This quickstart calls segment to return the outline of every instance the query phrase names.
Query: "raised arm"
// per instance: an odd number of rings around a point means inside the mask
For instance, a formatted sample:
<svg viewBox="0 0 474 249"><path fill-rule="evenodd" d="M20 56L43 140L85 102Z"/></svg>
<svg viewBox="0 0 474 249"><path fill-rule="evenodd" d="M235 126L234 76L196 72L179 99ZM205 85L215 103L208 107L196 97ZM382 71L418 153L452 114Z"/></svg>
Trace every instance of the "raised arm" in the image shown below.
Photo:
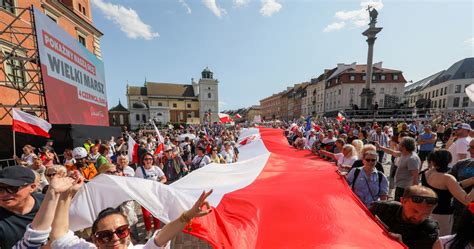
<svg viewBox="0 0 474 249"><path fill-rule="evenodd" d="M447 188L456 199L465 205L467 205L472 201L474 200L474 188L471 190L469 194L466 193L462 187L466 187L471 186L474 180L474 177L472 177L463 181L458 184L458 183L455 178L451 175L447 175L446 177L448 178L447 184Z"/></svg>
<svg viewBox="0 0 474 249"><path fill-rule="evenodd" d="M208 192L203 192L192 208L182 213L182 215L177 219L165 225L159 233L155 236L154 241L156 245L161 246L165 246L167 242L174 238L178 233L180 233L193 218L198 217L204 216L208 214L212 211L209 204L205 199L212 193L212 189ZM206 209L202 210L201 208L206 205Z"/></svg>

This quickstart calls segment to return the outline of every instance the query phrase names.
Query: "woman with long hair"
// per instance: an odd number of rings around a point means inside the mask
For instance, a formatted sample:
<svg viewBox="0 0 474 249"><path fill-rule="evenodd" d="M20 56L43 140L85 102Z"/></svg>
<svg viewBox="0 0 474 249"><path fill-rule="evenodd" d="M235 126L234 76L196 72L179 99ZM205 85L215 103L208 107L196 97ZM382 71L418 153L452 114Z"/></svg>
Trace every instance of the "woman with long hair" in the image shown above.
<svg viewBox="0 0 474 249"><path fill-rule="evenodd" d="M433 211L432 218L438 221L440 230L439 235L442 236L451 234L451 230L453 223L453 215L454 209L452 202L453 197L463 204L467 205L474 200L474 189L472 189L468 195L462 187L468 187L474 184L474 176L458 183L455 177L447 173L449 169L448 164L452 161L451 153L448 151L443 149L441 150L436 150L430 153L427 158L429 169L420 172L422 185L433 189L437 194L439 199L439 203Z"/></svg>

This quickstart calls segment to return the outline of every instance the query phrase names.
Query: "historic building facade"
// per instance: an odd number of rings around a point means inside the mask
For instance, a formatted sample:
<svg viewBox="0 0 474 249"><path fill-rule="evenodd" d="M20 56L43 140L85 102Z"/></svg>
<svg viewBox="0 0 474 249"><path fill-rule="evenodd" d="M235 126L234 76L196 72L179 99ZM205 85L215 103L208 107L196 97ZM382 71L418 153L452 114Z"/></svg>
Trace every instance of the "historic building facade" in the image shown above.
<svg viewBox="0 0 474 249"><path fill-rule="evenodd" d="M119 100L119 104L108 111L109 119L109 125L112 126L124 127L124 126L130 129L130 113L127 108L124 107Z"/></svg>
<svg viewBox="0 0 474 249"><path fill-rule="evenodd" d="M165 124L169 122L176 123L181 123L216 122L218 119L218 80L213 78L213 73L207 67L201 74L201 78L198 83L192 79L191 84L180 84L149 82L145 82L144 86L127 86L127 97L130 114L130 128L135 129L141 124L145 124L152 120L159 123Z"/></svg>
<svg viewBox="0 0 474 249"><path fill-rule="evenodd" d="M474 104L470 100L466 93L466 89L469 85L474 84L474 57L470 57L461 60L455 63L447 69L441 71L409 85L405 89L405 94L406 102L409 107L416 107L420 109L427 108L431 108L442 112L458 110L474 111Z"/></svg>

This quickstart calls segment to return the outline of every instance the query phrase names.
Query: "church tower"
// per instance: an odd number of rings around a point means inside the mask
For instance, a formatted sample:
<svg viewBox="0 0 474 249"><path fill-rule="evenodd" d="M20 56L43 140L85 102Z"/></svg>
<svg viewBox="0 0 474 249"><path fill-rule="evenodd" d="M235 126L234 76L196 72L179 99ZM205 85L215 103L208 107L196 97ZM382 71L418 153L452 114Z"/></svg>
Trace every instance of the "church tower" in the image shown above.
<svg viewBox="0 0 474 249"><path fill-rule="evenodd" d="M199 108L201 122L203 123L206 121L215 122L219 121L218 116L219 111L218 106L219 99L218 96L218 80L213 78L213 72L207 67L201 72L201 78L198 83L199 87L199 96L200 110ZM212 113L209 121L208 114Z"/></svg>

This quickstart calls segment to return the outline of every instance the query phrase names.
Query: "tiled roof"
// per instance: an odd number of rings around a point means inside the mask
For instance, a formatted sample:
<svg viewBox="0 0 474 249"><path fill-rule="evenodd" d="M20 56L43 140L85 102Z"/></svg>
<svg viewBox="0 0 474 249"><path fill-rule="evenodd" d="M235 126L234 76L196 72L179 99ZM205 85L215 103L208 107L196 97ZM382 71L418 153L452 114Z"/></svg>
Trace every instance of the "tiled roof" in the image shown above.
<svg viewBox="0 0 474 249"><path fill-rule="evenodd" d="M146 83L147 89L147 95L150 96L164 96L185 97L195 97L194 90L192 85L184 84L178 84L162 83L148 82Z"/></svg>
<svg viewBox="0 0 474 249"><path fill-rule="evenodd" d="M128 109L123 106L119 100L119 104L116 106L110 109L109 112L128 112Z"/></svg>

